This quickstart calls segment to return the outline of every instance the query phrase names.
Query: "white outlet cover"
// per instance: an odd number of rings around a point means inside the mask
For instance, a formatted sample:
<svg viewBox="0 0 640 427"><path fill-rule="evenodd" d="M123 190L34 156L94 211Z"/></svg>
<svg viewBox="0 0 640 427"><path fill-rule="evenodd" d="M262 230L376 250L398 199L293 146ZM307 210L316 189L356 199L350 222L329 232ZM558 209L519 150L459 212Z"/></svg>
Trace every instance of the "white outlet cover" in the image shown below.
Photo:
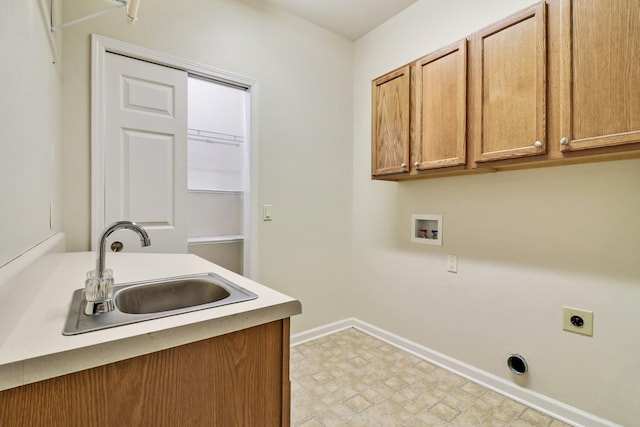
<svg viewBox="0 0 640 427"><path fill-rule="evenodd" d="M593 336L593 312L588 310L579 309L571 307L563 306L563 330L588 336ZM576 326L572 324L571 319L574 316L578 316L582 318L583 324L580 326Z"/></svg>

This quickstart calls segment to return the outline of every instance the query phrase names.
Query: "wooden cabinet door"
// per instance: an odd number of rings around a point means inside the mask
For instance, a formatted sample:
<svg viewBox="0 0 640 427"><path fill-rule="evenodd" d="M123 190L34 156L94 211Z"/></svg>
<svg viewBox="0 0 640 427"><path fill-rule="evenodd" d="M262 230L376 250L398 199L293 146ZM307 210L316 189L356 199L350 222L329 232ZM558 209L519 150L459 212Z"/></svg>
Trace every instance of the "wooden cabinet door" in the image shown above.
<svg viewBox="0 0 640 427"><path fill-rule="evenodd" d="M411 66L406 66L380 77L372 82L372 176L408 173L410 141L410 114Z"/></svg>
<svg viewBox="0 0 640 427"><path fill-rule="evenodd" d="M473 112L476 161L490 161L542 154L546 152L546 6L544 2L526 9L475 34L473 38L473 53L474 57L472 66L474 99Z"/></svg>
<svg viewBox="0 0 640 427"><path fill-rule="evenodd" d="M289 318L228 334L207 339L11 389L0 391L0 426L25 427L46 426L239 426L283 427L290 425L289 334Z"/></svg>
<svg viewBox="0 0 640 427"><path fill-rule="evenodd" d="M418 171L466 164L466 128L467 74L467 39L458 42L419 59L416 64L416 148L414 152L414 166Z"/></svg>
<svg viewBox="0 0 640 427"><path fill-rule="evenodd" d="M560 5L561 23L560 45L561 53L561 78L560 82L561 102L560 108L561 150L568 151L619 145L640 141L640 59L640 0L562 0Z"/></svg>

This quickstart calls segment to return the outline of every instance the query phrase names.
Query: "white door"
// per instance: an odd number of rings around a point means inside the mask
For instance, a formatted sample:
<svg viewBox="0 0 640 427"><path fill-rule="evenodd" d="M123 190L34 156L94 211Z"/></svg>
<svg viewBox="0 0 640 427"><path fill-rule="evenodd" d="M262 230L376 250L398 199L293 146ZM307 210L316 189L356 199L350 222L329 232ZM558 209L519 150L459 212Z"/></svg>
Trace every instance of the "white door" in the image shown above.
<svg viewBox="0 0 640 427"><path fill-rule="evenodd" d="M118 220L134 221L146 229L151 239L151 246L143 251L181 253L187 252L187 72L114 54L107 52L104 70L104 180L104 227ZM121 230L112 234L107 243L107 250L114 241L123 242L125 251L140 251L141 247L138 235L127 230Z"/></svg>

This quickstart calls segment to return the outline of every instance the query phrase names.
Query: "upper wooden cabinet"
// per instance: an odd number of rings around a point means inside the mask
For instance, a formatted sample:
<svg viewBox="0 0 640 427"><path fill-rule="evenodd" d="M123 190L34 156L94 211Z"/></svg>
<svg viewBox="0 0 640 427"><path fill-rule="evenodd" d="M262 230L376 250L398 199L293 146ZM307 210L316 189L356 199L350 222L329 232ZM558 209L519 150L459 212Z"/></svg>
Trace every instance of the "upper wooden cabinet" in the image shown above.
<svg viewBox="0 0 640 427"><path fill-rule="evenodd" d="M405 173L409 173L410 129L411 120L410 113L411 66L407 65L372 81L372 176L380 176Z"/></svg>
<svg viewBox="0 0 640 427"><path fill-rule="evenodd" d="M373 178L397 180L419 177L452 175L477 171L500 170L640 157L640 0L546 0L529 7L471 35L466 39L443 48L373 81L373 155Z"/></svg>
<svg viewBox="0 0 640 427"><path fill-rule="evenodd" d="M460 41L422 58L416 62L416 86L415 91L416 135L413 152L412 164L418 171L466 164L467 105L467 39Z"/></svg>
<svg viewBox="0 0 640 427"><path fill-rule="evenodd" d="M524 10L473 35L472 42L472 68L474 97L472 119L474 123L473 142L475 146L475 161L480 162L543 154L546 149L546 7L544 2Z"/></svg>
<svg viewBox="0 0 640 427"><path fill-rule="evenodd" d="M640 142L640 28L640 0L560 0L560 90L561 94L560 109L560 144L563 152Z"/></svg>
<svg viewBox="0 0 640 427"><path fill-rule="evenodd" d="M372 173L374 177L414 175L424 171L462 165L466 163L467 117L466 101L467 97L467 40L464 39L372 81Z"/></svg>

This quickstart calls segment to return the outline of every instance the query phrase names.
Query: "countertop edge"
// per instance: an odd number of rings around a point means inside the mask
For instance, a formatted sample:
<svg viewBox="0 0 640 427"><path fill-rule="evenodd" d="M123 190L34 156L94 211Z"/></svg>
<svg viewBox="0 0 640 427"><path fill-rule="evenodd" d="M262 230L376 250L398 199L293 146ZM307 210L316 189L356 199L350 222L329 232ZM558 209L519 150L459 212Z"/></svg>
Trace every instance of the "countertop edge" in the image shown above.
<svg viewBox="0 0 640 427"><path fill-rule="evenodd" d="M301 313L301 303L295 299L285 302L227 316L185 325L90 346L12 363L0 366L0 391L81 371L178 346L235 332L267 323L284 319Z"/></svg>

